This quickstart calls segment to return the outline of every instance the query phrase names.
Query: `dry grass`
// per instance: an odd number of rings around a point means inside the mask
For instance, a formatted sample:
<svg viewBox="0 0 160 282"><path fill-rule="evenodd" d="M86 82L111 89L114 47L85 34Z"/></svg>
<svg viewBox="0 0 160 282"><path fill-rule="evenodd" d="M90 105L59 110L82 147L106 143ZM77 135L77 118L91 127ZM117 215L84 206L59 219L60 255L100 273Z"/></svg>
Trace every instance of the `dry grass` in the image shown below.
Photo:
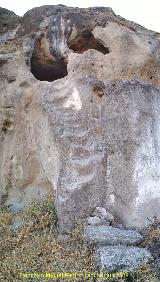
<svg viewBox="0 0 160 282"><path fill-rule="evenodd" d="M152 246L152 245L160 242L160 228L151 228L151 229L146 239L143 243L143 246Z"/></svg>
<svg viewBox="0 0 160 282"><path fill-rule="evenodd" d="M155 269L154 265L155 263L153 260L152 262L147 264L140 268L134 273L133 273L129 275L133 278L128 282L132 281L139 282L159 282L159 280L157 276L157 273L155 273ZM152 249L153 248L158 248L158 246L157 246L160 242L160 230L158 227L154 226L151 225L148 229L147 235L145 239L140 245L142 247L146 247L152 254L153 256Z"/></svg>
<svg viewBox="0 0 160 282"><path fill-rule="evenodd" d="M0 281L12 282L25 281L41 281L45 282L56 281L73 281L94 281L93 278L88 279L80 278L73 279L68 277L64 279L62 278L51 279L37 278L29 279L20 277L19 273L43 273L95 273L96 265L94 259L94 249L86 246L83 236L83 225L78 225L72 232L69 238L67 236L66 240L62 240L59 236L56 224L57 220L54 208L54 196L52 195L40 201L33 202L30 206L24 209L19 215L23 220L24 224L17 230L11 230L6 228L6 224L10 224L12 222L6 220L5 227L1 233L2 237L1 248L1 260ZM129 278L125 280L128 282L158 282L151 264L148 264L137 270L136 273L130 273ZM142 244L143 247L151 246L159 242L160 234L160 229L151 229L146 239ZM9 209L5 209L0 212L9 216L8 219L11 214ZM112 281L112 279L98 279L95 281Z"/></svg>
<svg viewBox="0 0 160 282"><path fill-rule="evenodd" d="M127 280L130 282L159 282L159 281L156 274L155 274L150 265L151 264L147 264L137 270L136 272L128 274L130 278Z"/></svg>
<svg viewBox="0 0 160 282"><path fill-rule="evenodd" d="M25 225L16 231L5 231L2 233L1 264L1 269L0 280L3 281L13 282L22 281L31 281L23 278L20 278L19 273L60 273L64 272L75 273L94 272L95 268L95 264L93 259L92 250L85 245L83 237L83 226L77 226L71 234L70 238L66 241L59 240L58 231L56 225L56 216L53 208L54 206L54 197L50 196L45 200L33 203L22 212L21 216L25 221ZM56 278L57 281L73 281L73 279L68 278L64 279L60 278ZM43 281L36 278L32 281ZM55 281L55 280L51 279L46 281ZM80 279L76 279L76 281L83 281Z"/></svg>
<svg viewBox="0 0 160 282"><path fill-rule="evenodd" d="M12 221L12 217L11 213L5 212L0 212L0 227L4 227L2 228L6 227L10 225Z"/></svg>
<svg viewBox="0 0 160 282"><path fill-rule="evenodd" d="M0 209L0 228L4 228L9 226L12 222L12 215L10 209L11 208L3 205L2 205Z"/></svg>

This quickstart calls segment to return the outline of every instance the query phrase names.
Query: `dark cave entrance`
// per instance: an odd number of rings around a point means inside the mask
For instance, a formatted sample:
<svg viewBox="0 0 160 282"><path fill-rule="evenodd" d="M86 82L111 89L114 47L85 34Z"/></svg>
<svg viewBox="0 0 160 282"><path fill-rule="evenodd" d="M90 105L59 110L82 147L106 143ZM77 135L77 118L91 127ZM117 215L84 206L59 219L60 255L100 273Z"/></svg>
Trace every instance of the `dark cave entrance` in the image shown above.
<svg viewBox="0 0 160 282"><path fill-rule="evenodd" d="M65 60L61 60L53 62L41 63L37 62L37 60L33 58L31 61L31 71L35 78L41 81L46 81L50 82L54 81L58 79L64 78L68 74L67 71L67 64L63 61Z"/></svg>
<svg viewBox="0 0 160 282"><path fill-rule="evenodd" d="M49 47L48 38L47 40L46 36L42 36L42 37L36 40L35 44L30 63L31 67L31 72L37 80L50 82L63 78L68 75L67 68L67 62L66 58L61 57L61 58L55 54L51 54ZM90 31L85 30L79 35L74 39L70 41L68 41L68 47L75 52L81 54L86 51L90 49L94 49L104 54L109 54L110 52L109 48L105 47L102 42L99 41L101 40L96 39Z"/></svg>
<svg viewBox="0 0 160 282"><path fill-rule="evenodd" d="M36 41L33 53L31 59L31 71L34 76L37 80L50 82L63 78L68 75L67 68L67 63L64 58L57 58L56 56L52 56L49 51L49 49L44 38L41 38Z"/></svg>
<svg viewBox="0 0 160 282"><path fill-rule="evenodd" d="M81 35L74 39L69 42L68 43L68 47L75 52L81 54L86 51L90 49L94 49L104 54L109 54L110 52L109 48L105 47L98 39L96 39L90 31L85 30L85 31L82 32Z"/></svg>

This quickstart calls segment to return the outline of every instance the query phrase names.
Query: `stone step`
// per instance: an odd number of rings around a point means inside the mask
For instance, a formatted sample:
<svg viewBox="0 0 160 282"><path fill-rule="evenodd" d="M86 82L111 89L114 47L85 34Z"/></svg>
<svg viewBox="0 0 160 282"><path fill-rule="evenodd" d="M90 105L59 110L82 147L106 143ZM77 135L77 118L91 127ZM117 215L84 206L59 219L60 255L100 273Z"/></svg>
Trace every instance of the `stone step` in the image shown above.
<svg viewBox="0 0 160 282"><path fill-rule="evenodd" d="M72 148L72 160L79 158L89 157L93 155L95 153L94 151L94 147L92 146L85 146L77 145L73 145Z"/></svg>
<svg viewBox="0 0 160 282"><path fill-rule="evenodd" d="M117 228L109 226L103 225L95 226L90 225L86 226L84 230L85 234L86 241L89 243L93 243L107 245L117 245L121 244L128 245L132 245L140 243L143 239L143 237L139 232L132 230L124 230Z"/></svg>
<svg viewBox="0 0 160 282"><path fill-rule="evenodd" d="M93 144L92 139L90 139L91 132L90 134L89 130L83 131L72 132L68 130L69 131L65 131L63 136L65 137L63 138L67 138L70 143L72 143L72 145L80 145L84 146L87 145L85 146L89 145L88 146Z"/></svg>
<svg viewBox="0 0 160 282"><path fill-rule="evenodd" d="M67 108L68 109L62 108L60 108L62 109L57 111L56 107L52 107L52 110L51 110L55 119L58 121L60 120L66 122L67 124L67 122L71 125L75 123L75 124L79 123L83 124L87 124L86 121L86 119L84 119L84 116L82 117L76 113L75 113ZM88 118L87 121L89 122Z"/></svg>
<svg viewBox="0 0 160 282"><path fill-rule="evenodd" d="M65 135L65 137L71 137L84 138L85 137L86 139L88 132L89 134L89 130L84 130L86 131L81 131L77 133L73 132L75 133L66 132Z"/></svg>
<svg viewBox="0 0 160 282"><path fill-rule="evenodd" d="M73 165L82 166L82 167L85 166L89 166L89 164L92 168L95 162L96 166L97 164L97 163L103 159L103 155L101 154L97 154L93 155L89 156L91 157L72 159L70 159L70 161Z"/></svg>
<svg viewBox="0 0 160 282"><path fill-rule="evenodd" d="M146 250L148 249L136 247L118 246L100 246L96 251L96 255L97 265L100 271L100 272L104 273L127 272L135 270L138 268L142 266L152 259L150 252Z"/></svg>
<svg viewBox="0 0 160 282"><path fill-rule="evenodd" d="M85 178L88 175L92 174L93 172L95 175L96 171L96 166L94 164L90 164L90 163L86 165L87 164L81 164L81 165L74 163L75 162L71 159L69 159L67 163L68 163L68 167L70 168L66 173L66 179L70 179L68 180L73 181L75 182L75 178L76 178L76 183L79 177L80 178L84 176Z"/></svg>
<svg viewBox="0 0 160 282"><path fill-rule="evenodd" d="M76 138L74 136L78 134L78 133L82 131L83 133L85 131L86 133L85 129L83 132L81 126L80 124L78 127L78 125L74 127L70 126L72 127L65 125L67 124L63 124L60 122L53 121L51 124L52 124L52 128L53 126L56 133L59 133L63 134L62 137L65 138L67 137L68 140ZM75 144L79 144L81 143L77 143ZM86 136L85 139L87 139ZM81 141L79 140L78 140L79 142Z"/></svg>
<svg viewBox="0 0 160 282"><path fill-rule="evenodd" d="M65 178L65 182L64 184L67 188L69 192L69 190L71 191L77 189L78 189L83 186L89 184L90 184L91 180L94 184L96 173L94 171L85 175L76 176L76 177Z"/></svg>
<svg viewBox="0 0 160 282"><path fill-rule="evenodd" d="M52 122L52 124L55 128L59 130L61 128L66 135L71 136L72 134L72 136L76 134L79 134L80 132L84 133L84 132L86 133L88 129L89 128L84 128L83 124L79 124L71 125L73 124L68 125L64 123L63 125L62 122L58 121L60 122L53 121L55 122ZM87 139L87 134L85 138Z"/></svg>
<svg viewBox="0 0 160 282"><path fill-rule="evenodd" d="M73 110L71 108L67 107L63 107L63 105L57 105L56 103L56 106L52 106L52 107L51 111L56 114L59 115L63 115L61 116L68 114L66 115L73 113Z"/></svg>
<svg viewBox="0 0 160 282"><path fill-rule="evenodd" d="M83 145L85 146L81 145L75 145L77 144L73 145L73 147L75 150L80 149L86 150L92 152L95 150L95 146L93 145L89 146L85 145L87 146Z"/></svg>
<svg viewBox="0 0 160 282"><path fill-rule="evenodd" d="M80 121L75 122L77 121L74 122L72 121L69 122L65 122L65 126L67 126L70 131L71 129L71 132L75 132L75 130L78 130L78 133L80 131L84 132L84 131L88 130L88 126L87 123L85 127L84 124Z"/></svg>
<svg viewBox="0 0 160 282"><path fill-rule="evenodd" d="M77 114L75 111L70 110L70 112L66 111L64 114L65 108L63 108L61 113L60 111L56 112L56 116L59 117L57 116L61 117L62 115L65 120L69 120L73 122L73 121L78 120L82 122L86 122L86 120L84 116L85 115L81 116L78 112Z"/></svg>
<svg viewBox="0 0 160 282"><path fill-rule="evenodd" d="M95 171L95 165L94 168L92 164L92 166L90 165L81 165L81 166L71 163L71 171L72 169L71 175L75 176L76 174L76 177L86 176L92 174L93 172L94 169Z"/></svg>
<svg viewBox="0 0 160 282"><path fill-rule="evenodd" d="M87 128L84 128L84 126L81 121L77 120L69 120L65 121L67 120L62 118L61 119L56 116L54 118L54 122L53 120L52 124L53 122L56 127L60 127L60 126L64 127L65 130L74 131L74 129L78 129L77 128L80 130L87 130Z"/></svg>

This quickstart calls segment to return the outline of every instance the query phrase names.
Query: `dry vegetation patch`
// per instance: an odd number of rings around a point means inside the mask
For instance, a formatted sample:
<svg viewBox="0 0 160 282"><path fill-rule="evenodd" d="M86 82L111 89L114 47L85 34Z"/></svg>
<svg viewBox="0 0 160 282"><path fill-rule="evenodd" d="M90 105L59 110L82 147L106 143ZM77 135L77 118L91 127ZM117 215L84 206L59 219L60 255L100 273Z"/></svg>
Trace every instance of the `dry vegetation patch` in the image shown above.
<svg viewBox="0 0 160 282"><path fill-rule="evenodd" d="M24 278L20 277L19 273L27 273L31 274L36 273L42 274L49 273L97 273L95 260L94 259L94 248L86 246L83 236L83 225L77 225L73 230L70 236L60 236L58 232L56 214L54 208L54 195L45 198L40 201L33 202L18 215L22 220L22 225L16 230L12 229L8 226L11 222L12 214L8 208L3 208L0 212L0 216L2 216L3 220L1 227L1 258L0 281L14 282L23 281L41 281L45 282L56 281L82 281L96 282L105 281L113 282L113 279L78 278L74 279L69 277L65 278ZM147 264L134 273L130 273L128 278L123 281L130 282L159 282L156 272L153 264ZM157 228L151 228L149 232L141 246L149 248L152 252L152 247L157 251L160 235L160 230ZM114 282L119 281L123 280L114 280Z"/></svg>
<svg viewBox="0 0 160 282"><path fill-rule="evenodd" d="M73 278L61 279L63 278L56 278L56 280L50 279L45 280L37 278L32 279L20 278L18 273L60 273L64 272L75 273L88 273L95 272L95 263L93 259L94 257L92 254L93 250L87 247L84 241L83 234L83 226L80 225L75 228L67 240L62 240L59 235L56 224L57 221L54 209L54 196L50 196L42 201L33 202L28 208L24 209L21 215L24 221L24 225L17 230L12 230L6 229L1 233L2 237L1 247L1 269L0 280L3 281L13 282L22 281L73 281ZM76 281L83 281L80 279L76 279Z"/></svg>

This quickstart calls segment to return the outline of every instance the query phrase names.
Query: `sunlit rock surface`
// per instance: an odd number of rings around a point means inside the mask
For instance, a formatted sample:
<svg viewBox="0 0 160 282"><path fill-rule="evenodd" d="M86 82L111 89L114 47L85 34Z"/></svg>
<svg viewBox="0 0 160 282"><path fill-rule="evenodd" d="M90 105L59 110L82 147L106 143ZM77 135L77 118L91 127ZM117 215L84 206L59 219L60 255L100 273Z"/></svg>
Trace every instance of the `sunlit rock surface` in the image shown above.
<svg viewBox="0 0 160 282"><path fill-rule="evenodd" d="M14 24L6 28L0 18L0 80L0 124L1 128L0 141L0 184L1 202L12 205L13 211L17 211L32 200L39 198L56 189L56 208L60 232L69 232L76 222L91 215L96 207L104 207L114 215L119 217L126 226L137 227L143 227L149 223L148 218L158 217L160 213L160 102L160 35L118 16L109 8L93 8L83 9L66 7L62 5L56 6L44 6L30 10L21 18L14 16ZM1 13L6 12L1 9Z"/></svg>

